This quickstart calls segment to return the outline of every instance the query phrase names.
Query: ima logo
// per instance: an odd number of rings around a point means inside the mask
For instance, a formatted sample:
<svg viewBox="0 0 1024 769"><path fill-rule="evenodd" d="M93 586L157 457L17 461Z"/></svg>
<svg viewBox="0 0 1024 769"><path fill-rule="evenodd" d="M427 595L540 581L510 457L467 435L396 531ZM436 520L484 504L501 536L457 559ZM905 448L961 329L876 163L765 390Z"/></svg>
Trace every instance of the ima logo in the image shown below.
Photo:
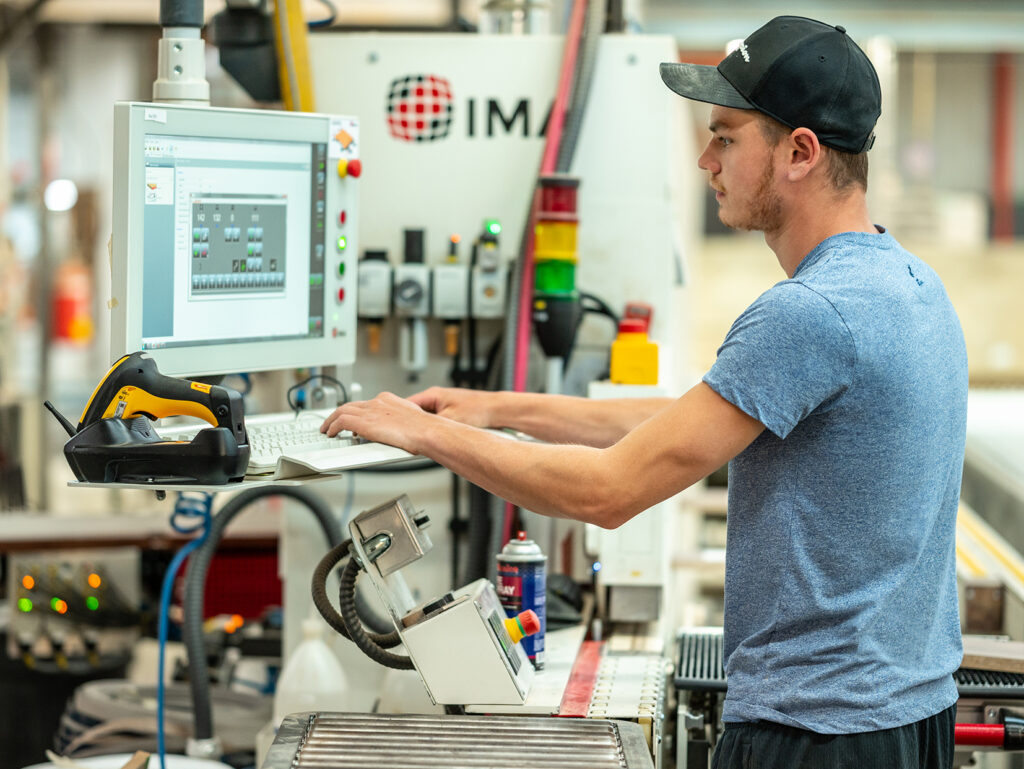
<svg viewBox="0 0 1024 769"><path fill-rule="evenodd" d="M411 142L435 141L448 137L452 122L453 98L449 81L439 76L422 74L398 78L392 81L387 102L387 120L390 133L396 139Z"/></svg>
<svg viewBox="0 0 1024 769"><path fill-rule="evenodd" d="M420 74L397 78L391 82L387 101L386 116L391 136L397 140L411 142L431 142L444 139L450 135L453 123L454 99L449 81L437 75ZM512 107L505 106L496 98L481 98L471 97L464 100L462 112L466 138L512 136L527 138L545 136L554 102L549 103L539 122L535 105L531 121L531 101L527 98L514 99Z"/></svg>

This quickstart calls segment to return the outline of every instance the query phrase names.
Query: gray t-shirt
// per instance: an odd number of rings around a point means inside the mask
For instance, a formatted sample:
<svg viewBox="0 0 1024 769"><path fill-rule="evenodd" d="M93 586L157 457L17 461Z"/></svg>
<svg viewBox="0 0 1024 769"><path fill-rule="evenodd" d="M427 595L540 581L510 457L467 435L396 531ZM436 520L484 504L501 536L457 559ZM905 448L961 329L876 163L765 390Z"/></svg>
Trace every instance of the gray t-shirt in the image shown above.
<svg viewBox="0 0 1024 769"><path fill-rule="evenodd" d="M952 675L962 659L955 567L955 525L964 452L968 377L964 339L955 313L937 273L885 234L845 233L824 240L803 259L792 279L782 281L763 294L735 321L704 381L722 396L768 428L730 463L725 599L725 647L728 690L723 715L724 721L771 721L824 733L851 733L896 727L934 715L958 700Z"/></svg>

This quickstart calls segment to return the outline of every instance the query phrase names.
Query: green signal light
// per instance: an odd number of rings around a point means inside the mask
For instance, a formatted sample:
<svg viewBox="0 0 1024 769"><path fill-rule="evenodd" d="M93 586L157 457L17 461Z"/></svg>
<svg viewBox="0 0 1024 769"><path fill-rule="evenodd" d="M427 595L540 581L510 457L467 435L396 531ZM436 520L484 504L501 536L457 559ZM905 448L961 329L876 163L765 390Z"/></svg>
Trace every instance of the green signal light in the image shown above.
<svg viewBox="0 0 1024 769"><path fill-rule="evenodd" d="M31 600L27 598L22 598L18 600L18 606L19 610L26 613L32 611L33 607L33 604Z"/></svg>
<svg viewBox="0 0 1024 769"><path fill-rule="evenodd" d="M347 238L344 236L339 236L337 240L337 247L339 252L345 250L347 246Z"/></svg>
<svg viewBox="0 0 1024 769"><path fill-rule="evenodd" d="M60 598L55 596L51 598L50 605L51 608L56 611L60 602Z"/></svg>
<svg viewBox="0 0 1024 769"><path fill-rule="evenodd" d="M497 235L501 233L502 229L500 222L496 220L488 220L485 225L486 230L492 235Z"/></svg>
<svg viewBox="0 0 1024 769"><path fill-rule="evenodd" d="M99 603L98 599L94 596L90 596L86 598L86 605L89 610L96 611L99 607Z"/></svg>

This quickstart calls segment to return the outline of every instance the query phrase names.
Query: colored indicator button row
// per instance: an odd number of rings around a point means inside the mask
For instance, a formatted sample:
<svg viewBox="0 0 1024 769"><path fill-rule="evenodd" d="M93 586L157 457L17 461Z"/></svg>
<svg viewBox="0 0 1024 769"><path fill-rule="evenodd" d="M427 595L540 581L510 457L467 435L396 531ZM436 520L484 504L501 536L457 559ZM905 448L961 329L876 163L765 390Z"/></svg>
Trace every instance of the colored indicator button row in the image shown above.
<svg viewBox="0 0 1024 769"><path fill-rule="evenodd" d="M53 597L49 603L49 607L55 612L62 615L66 614L69 609L67 602L59 597ZM24 613L28 613L37 608L31 598L23 597L18 599L17 604L18 610ZM94 596L88 596L85 600L85 605L88 610L96 612L99 608L99 600Z"/></svg>
<svg viewBox="0 0 1024 769"><path fill-rule="evenodd" d="M98 573L94 572L90 572L85 579L90 588L97 589L102 585L102 579ZM34 589L36 585L36 580L31 574L24 574L21 580L21 584L24 589L30 591Z"/></svg>

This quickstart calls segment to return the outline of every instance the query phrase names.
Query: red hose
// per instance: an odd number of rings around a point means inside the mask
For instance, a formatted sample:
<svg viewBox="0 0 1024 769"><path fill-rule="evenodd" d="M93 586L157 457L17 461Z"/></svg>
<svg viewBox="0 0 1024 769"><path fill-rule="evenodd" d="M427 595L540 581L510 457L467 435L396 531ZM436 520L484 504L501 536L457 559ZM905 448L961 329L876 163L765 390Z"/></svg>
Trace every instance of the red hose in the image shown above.
<svg viewBox="0 0 1024 769"><path fill-rule="evenodd" d="M997 724L956 723L955 728L955 737L954 741L956 745L1003 747L1005 738L1005 729L1003 725Z"/></svg>
<svg viewBox="0 0 1024 769"><path fill-rule="evenodd" d="M555 172L558 151L561 143L567 107L573 80L588 0L575 0L567 31L558 86L546 135L540 170L540 176ZM525 392L528 366L533 297L534 265L534 230L538 197L535 187L527 228L519 303L513 378L513 391ZM502 545L510 540L514 505L506 501L503 524Z"/></svg>
<svg viewBox="0 0 1024 769"><path fill-rule="evenodd" d="M540 170L540 175L547 175L555 172L557 156L561 142L566 112L574 75L587 4L587 0L575 0L567 31L558 86L546 135ZM536 193L531 203L525 249L516 341L516 353L514 366L513 391L524 392L526 383L532 314L534 268L534 230L537 202Z"/></svg>

